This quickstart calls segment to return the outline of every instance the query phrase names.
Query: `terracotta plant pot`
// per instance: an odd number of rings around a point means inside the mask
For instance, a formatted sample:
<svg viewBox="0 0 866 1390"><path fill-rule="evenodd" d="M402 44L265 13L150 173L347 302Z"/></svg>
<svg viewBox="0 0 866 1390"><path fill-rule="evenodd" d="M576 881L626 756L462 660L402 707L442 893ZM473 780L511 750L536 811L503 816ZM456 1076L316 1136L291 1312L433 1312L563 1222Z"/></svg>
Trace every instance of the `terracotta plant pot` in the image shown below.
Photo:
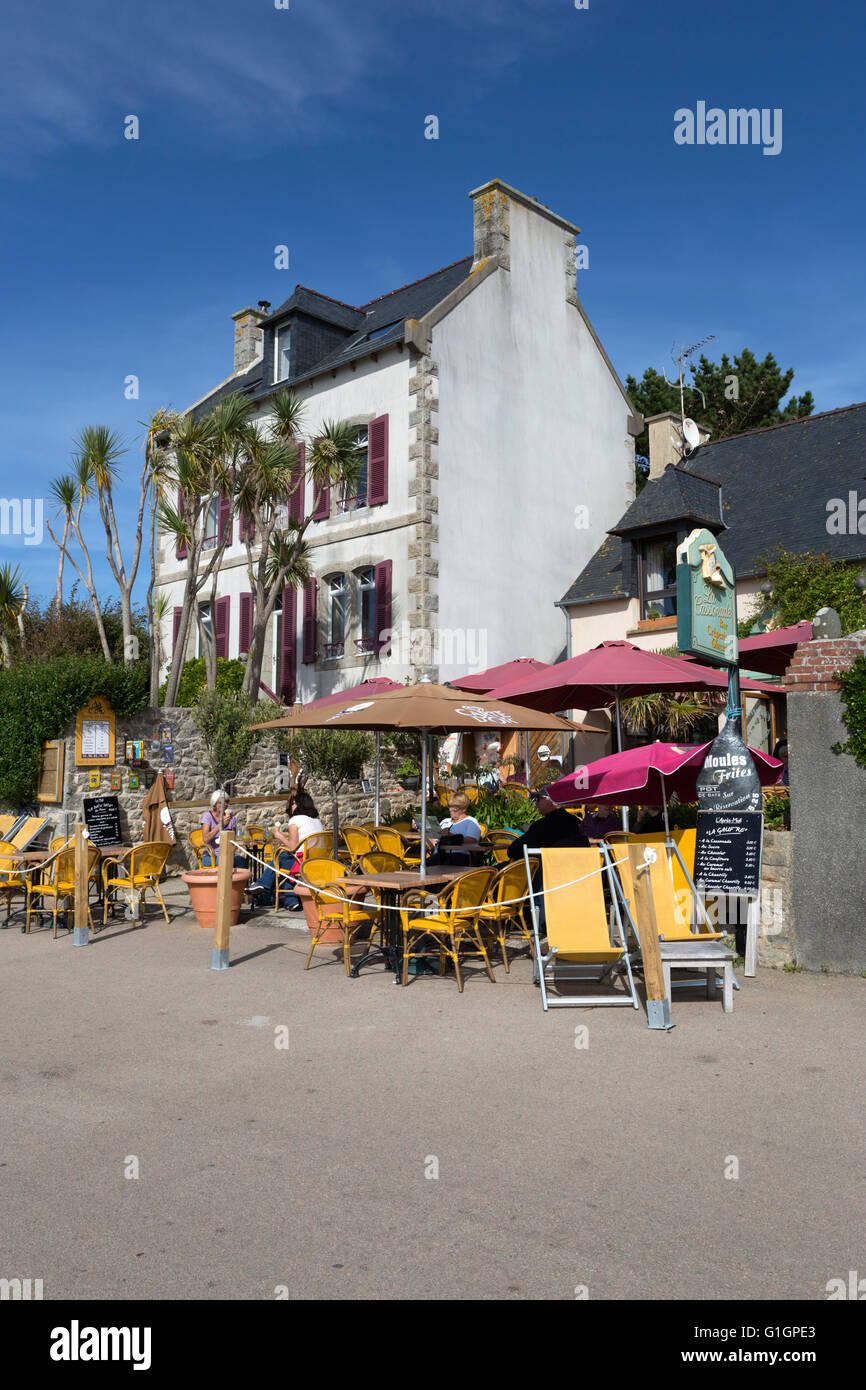
<svg viewBox="0 0 866 1390"><path fill-rule="evenodd" d="M295 892L302 905L307 926L311 936L315 935L318 925L318 918L316 908L309 891L299 883L295 886ZM331 942L342 943L343 938L341 928L336 926L326 928L320 940L324 942Z"/></svg>
<svg viewBox="0 0 866 1390"><path fill-rule="evenodd" d="M207 929L214 929L216 917L216 901L218 874L218 868L212 867L193 870L183 874L182 878L188 887L193 909L200 927ZM236 925L239 920L244 890L250 878L250 871L246 869L235 869L232 874L232 883L230 917L230 925Z"/></svg>

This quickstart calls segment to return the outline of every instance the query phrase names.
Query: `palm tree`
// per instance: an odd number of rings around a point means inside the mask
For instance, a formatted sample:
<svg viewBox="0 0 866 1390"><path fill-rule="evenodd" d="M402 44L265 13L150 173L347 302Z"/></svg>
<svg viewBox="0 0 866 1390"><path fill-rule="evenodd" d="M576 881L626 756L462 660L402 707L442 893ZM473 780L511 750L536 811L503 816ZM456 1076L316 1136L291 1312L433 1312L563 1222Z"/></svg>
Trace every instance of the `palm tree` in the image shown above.
<svg viewBox="0 0 866 1390"><path fill-rule="evenodd" d="M158 702L159 675L162 659L161 625L167 615L168 603L164 595L154 595L157 564L158 511L167 499L171 478L171 459L168 447L172 430L180 418L168 408L158 408L143 425L145 429L144 454L148 466L150 523L148 551L150 559L150 569L147 598L150 676L149 681L149 705L155 708Z"/></svg>
<svg viewBox="0 0 866 1390"><path fill-rule="evenodd" d="M76 479L70 474L64 474L52 481L49 488L50 495L57 504L57 510L63 517L63 533L60 545L55 604L56 615L59 619L63 600L63 572L66 555L65 549L70 529L73 509L75 505L77 494Z"/></svg>
<svg viewBox="0 0 866 1390"><path fill-rule="evenodd" d="M228 528L209 552L207 563L200 569L208 516L214 499L230 499L234 511L236 478L247 449L253 447L256 436L250 420L256 406L243 396L231 396L220 402L211 414L197 419L187 416L174 420L169 431L173 460L165 476L178 491L177 507L164 500L157 509L162 530L186 547L186 574L176 645L178 660L171 663L164 704L174 706L183 669L183 660L192 621L199 621L200 634L205 637L199 618L198 596L210 580L214 599L220 566L228 541ZM203 641L210 689L216 685L216 658L212 641Z"/></svg>
<svg viewBox="0 0 866 1390"><path fill-rule="evenodd" d="M64 515L64 532L62 541L58 540L51 528L50 522L46 522L46 529L60 551L62 572L62 559L68 558L84 584L90 597L97 629L105 661L110 662L112 658L104 626L100 602L95 586L89 549L81 531L81 518L85 503L93 497L95 489L95 480L89 456L81 453L74 457L74 473L57 479L51 485L51 492L60 502ZM81 568L68 549L68 534L70 529L74 534L83 558L85 569ZM66 508L66 499L71 495L68 483L72 484L73 506Z"/></svg>
<svg viewBox="0 0 866 1390"><path fill-rule="evenodd" d="M239 510L249 518L246 540L249 582L253 598L252 629L243 689L255 701L259 691L267 629L277 601L286 586L299 587L310 577L311 570L305 532L312 519L312 511L301 517L283 517L282 506L308 476L316 489L335 487L351 493L356 485L360 463L355 427L343 421L325 421L309 449L306 469L301 465L299 449L305 407L300 397L284 388L273 397L270 440L257 435L250 443L246 465L240 475L237 496ZM259 547L254 558L253 542Z"/></svg>
<svg viewBox="0 0 866 1390"><path fill-rule="evenodd" d="M26 590L18 567L13 568L7 563L0 566L0 654L4 666L8 667L11 663L8 629L21 621L26 603Z"/></svg>

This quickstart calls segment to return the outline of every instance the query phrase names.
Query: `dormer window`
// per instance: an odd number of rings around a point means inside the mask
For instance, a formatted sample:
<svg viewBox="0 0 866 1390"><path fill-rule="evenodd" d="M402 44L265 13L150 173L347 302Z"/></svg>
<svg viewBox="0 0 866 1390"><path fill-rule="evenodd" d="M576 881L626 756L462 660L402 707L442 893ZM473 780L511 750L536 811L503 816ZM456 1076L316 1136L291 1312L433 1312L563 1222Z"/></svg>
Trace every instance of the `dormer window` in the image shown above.
<svg viewBox="0 0 866 1390"><path fill-rule="evenodd" d="M277 330L275 349L275 381L282 381L288 379L291 374L291 325L287 325Z"/></svg>
<svg viewBox="0 0 866 1390"><path fill-rule="evenodd" d="M671 533L645 539L639 544L641 613L643 619L676 616L676 563L677 533Z"/></svg>

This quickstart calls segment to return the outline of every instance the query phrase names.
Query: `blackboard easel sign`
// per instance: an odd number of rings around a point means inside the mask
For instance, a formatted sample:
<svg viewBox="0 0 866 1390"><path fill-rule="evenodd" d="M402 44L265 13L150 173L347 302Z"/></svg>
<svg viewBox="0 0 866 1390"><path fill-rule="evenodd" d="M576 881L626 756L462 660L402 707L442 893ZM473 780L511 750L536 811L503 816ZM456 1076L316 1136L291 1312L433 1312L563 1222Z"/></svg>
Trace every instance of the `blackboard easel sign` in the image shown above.
<svg viewBox="0 0 866 1390"><path fill-rule="evenodd" d="M97 848L113 847L122 844L122 835L120 821L119 801L115 795L83 799L84 815L90 842Z"/></svg>
<svg viewBox="0 0 866 1390"><path fill-rule="evenodd" d="M746 811L700 811L698 815L693 880L707 893L754 897L760 894L762 855L763 813Z"/></svg>

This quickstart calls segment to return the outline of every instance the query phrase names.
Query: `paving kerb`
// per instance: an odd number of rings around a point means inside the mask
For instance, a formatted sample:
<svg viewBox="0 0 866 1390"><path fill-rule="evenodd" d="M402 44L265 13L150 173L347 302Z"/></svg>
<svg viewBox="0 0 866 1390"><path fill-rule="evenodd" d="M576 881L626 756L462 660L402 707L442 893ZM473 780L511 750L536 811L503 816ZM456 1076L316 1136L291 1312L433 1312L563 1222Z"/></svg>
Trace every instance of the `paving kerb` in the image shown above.
<svg viewBox="0 0 866 1390"><path fill-rule="evenodd" d="M671 1034L647 1031L643 1011L576 1008L543 1015L525 958L493 985L472 965L462 997L452 978L420 977L403 990L377 965L353 982L327 949L303 972L309 937L272 916L256 916L232 930L232 970L209 971L211 936L184 914L168 925L151 913L144 928L119 920L84 949L46 932L0 932L4 992L1 1174L4 1276L43 1278L46 1298L268 1299L284 1284L293 1298L572 1299L576 1285L589 1285L590 1298L824 1298L826 1281L865 1267L861 1108L863 979L760 970L736 996L733 1016L692 993L675 996ZM287 1052L273 1045L280 1024L290 1029ZM730 1156L739 1160L739 1180L723 1177ZM575 1048L575 1028L586 1026L589 1048ZM125 1162L138 1158L140 1178L124 1178ZM435 1156L440 1178L424 1178ZM171 893L173 915L185 900Z"/></svg>

